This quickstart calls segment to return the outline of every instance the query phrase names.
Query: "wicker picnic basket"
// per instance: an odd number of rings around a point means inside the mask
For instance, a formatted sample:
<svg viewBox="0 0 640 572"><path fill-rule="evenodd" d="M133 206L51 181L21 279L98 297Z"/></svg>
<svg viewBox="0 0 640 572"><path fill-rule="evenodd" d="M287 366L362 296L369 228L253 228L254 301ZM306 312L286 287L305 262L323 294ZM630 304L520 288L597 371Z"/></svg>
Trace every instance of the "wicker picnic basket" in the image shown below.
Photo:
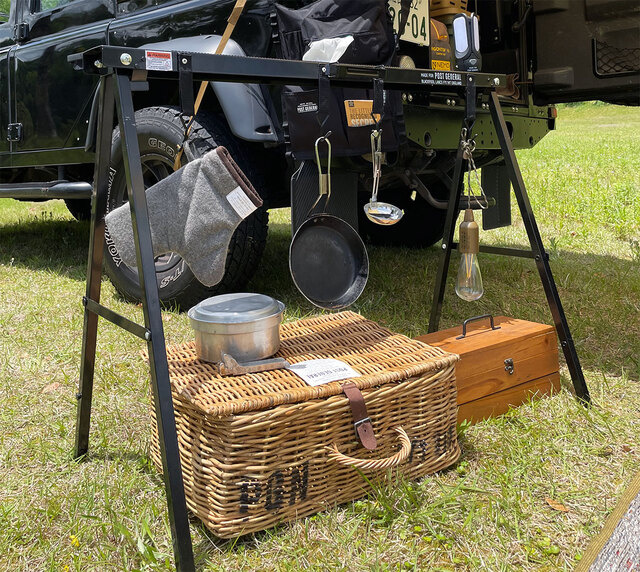
<svg viewBox="0 0 640 572"><path fill-rule="evenodd" d="M311 387L288 369L229 377L220 377L213 366L197 359L193 342L167 349L185 489L189 508L219 537L227 538L253 532L365 495L374 477L387 477L394 466L408 478L417 478L444 468L455 462L460 454L456 436L456 389L454 369L458 356L396 334L350 311L284 324L281 328L281 348L278 354L293 363L311 359L334 358L345 362L362 375L351 379L363 395L379 447L370 452L363 448L356 438L349 401L342 391L343 381ZM157 433L154 429L151 450L156 467L162 468Z"/></svg>

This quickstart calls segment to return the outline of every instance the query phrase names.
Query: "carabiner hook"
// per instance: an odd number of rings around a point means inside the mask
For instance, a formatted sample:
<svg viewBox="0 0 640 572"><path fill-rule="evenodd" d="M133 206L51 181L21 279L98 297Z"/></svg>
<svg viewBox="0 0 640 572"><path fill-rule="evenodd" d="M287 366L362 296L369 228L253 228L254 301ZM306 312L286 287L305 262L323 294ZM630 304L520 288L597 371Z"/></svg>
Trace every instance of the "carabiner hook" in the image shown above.
<svg viewBox="0 0 640 572"><path fill-rule="evenodd" d="M331 132L329 132L324 136L319 137L315 142L315 154L319 177L319 192L320 196L327 195L327 201L329 200L331 192L330 169L331 171L331 157L332 153L331 144L328 138L331 134ZM326 173L322 171L322 167L320 157L319 147L322 142L324 142L327 148L327 168Z"/></svg>

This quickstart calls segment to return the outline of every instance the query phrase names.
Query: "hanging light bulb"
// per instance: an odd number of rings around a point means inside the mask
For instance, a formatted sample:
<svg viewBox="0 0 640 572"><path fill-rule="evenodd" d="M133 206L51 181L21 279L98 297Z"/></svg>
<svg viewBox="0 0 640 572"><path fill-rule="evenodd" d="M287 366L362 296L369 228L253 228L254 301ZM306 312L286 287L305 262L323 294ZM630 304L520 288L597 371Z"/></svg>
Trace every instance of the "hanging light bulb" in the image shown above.
<svg viewBox="0 0 640 572"><path fill-rule="evenodd" d="M457 277L455 290L457 295L462 299L468 301L473 301L478 299L483 296L484 291L480 269L478 262L479 242L479 229L478 225L474 220L473 211L466 208L463 221L459 227L459 250L461 254L461 259Z"/></svg>

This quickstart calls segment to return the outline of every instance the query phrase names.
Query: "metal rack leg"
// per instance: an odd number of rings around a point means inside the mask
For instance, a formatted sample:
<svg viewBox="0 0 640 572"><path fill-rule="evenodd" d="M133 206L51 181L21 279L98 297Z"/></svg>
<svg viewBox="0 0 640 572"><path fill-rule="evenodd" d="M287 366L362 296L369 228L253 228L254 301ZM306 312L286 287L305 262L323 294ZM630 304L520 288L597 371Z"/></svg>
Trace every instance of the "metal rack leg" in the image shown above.
<svg viewBox="0 0 640 572"><path fill-rule="evenodd" d="M542 241L509 135L497 94L492 92L490 98L490 111L517 200L546 296L577 396L585 402L590 402L590 396L571 334Z"/></svg>
<svg viewBox="0 0 640 572"><path fill-rule="evenodd" d="M116 71L116 92L118 116L122 139L124 164L132 216L140 283L142 288L143 310L146 327L152 332L148 344L152 386L162 460L164 480L177 570L185 571L194 570L194 561L180 459L161 312L156 276L140 154L137 136L130 78L124 73Z"/></svg>
<svg viewBox="0 0 640 572"><path fill-rule="evenodd" d="M465 161L463 157L462 145L459 144L449 196L449 202L446 216L440 256L434 289L432 308L429 325L429 333L438 330L442 309L443 301L446 285L456 221L459 214L460 196L463 183L464 171L463 166Z"/></svg>
<svg viewBox="0 0 640 572"><path fill-rule="evenodd" d="M99 90L99 115L96 156L96 163L94 173L94 190L92 201L91 226L87 272L86 298L99 302L100 296L104 241L104 217L106 212L109 178L109 164L114 113L114 82L112 74L101 78ZM88 448L97 336L98 315L85 308L79 390L77 396L78 402L74 456L77 458L87 453Z"/></svg>

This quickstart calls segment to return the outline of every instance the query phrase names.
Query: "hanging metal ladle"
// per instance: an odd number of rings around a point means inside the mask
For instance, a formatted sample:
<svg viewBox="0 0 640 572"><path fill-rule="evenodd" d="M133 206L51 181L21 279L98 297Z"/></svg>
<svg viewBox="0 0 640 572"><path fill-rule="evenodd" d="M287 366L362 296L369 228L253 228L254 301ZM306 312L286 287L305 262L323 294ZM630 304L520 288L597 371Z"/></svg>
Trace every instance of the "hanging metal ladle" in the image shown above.
<svg viewBox="0 0 640 572"><path fill-rule="evenodd" d="M381 174L382 153L381 148L381 141L382 129L374 129L371 134L371 147L373 170L372 195L369 203L363 206L364 211L368 219L372 222L379 225L392 225L400 221L404 214L403 210L389 203L378 201L377 198Z"/></svg>

